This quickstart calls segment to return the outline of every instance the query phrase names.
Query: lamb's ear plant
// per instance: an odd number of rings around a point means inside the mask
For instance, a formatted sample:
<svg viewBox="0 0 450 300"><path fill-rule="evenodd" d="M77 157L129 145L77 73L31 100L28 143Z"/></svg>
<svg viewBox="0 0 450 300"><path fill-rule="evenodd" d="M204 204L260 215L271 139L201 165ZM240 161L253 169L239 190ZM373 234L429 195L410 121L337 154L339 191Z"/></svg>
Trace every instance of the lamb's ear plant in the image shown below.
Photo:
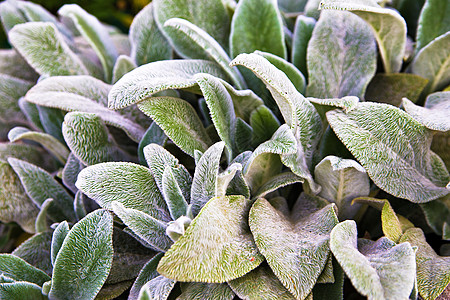
<svg viewBox="0 0 450 300"><path fill-rule="evenodd" d="M154 0L135 17L128 36L101 22L76 4L62 6L56 17L32 2L10 0L0 3L0 17L12 49L0 50L0 233L0 299L308 299L345 299L361 295L371 299L444 299L450 295L450 187L448 142L450 125L450 15L445 1L426 0L423 7L404 4L412 1L338 0L244 0L236 1L202 0Z"/></svg>

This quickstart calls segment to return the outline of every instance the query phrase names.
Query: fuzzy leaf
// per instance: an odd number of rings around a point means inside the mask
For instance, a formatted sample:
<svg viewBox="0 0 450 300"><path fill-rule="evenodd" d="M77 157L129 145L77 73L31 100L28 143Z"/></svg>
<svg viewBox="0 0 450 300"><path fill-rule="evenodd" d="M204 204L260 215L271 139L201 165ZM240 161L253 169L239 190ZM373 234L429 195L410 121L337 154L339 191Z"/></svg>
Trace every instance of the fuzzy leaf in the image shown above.
<svg viewBox="0 0 450 300"><path fill-rule="evenodd" d="M211 0L194 1L190 0L158 0L153 2L155 10L155 18L157 23L160 28L170 39L175 48L184 46L183 50L183 54L190 58L198 58L198 53L203 53L203 49L194 44L189 45L185 41L185 36L169 27L163 27L166 21L172 18L182 18L197 26L206 32L222 46L227 52L229 37L230 19L228 14L222 1L218 0L211 1ZM201 11L205 13L197 13Z"/></svg>
<svg viewBox="0 0 450 300"><path fill-rule="evenodd" d="M41 81L30 90L25 97L26 101L42 106L58 108L67 111L77 111L91 113L96 113L106 124L114 126L125 131L129 137L138 143L146 131L140 126L147 117L134 108L113 112L107 108L107 95L112 87L99 80L89 76L75 76L71 77L63 76L56 77L51 77Z"/></svg>
<svg viewBox="0 0 450 300"><path fill-rule="evenodd" d="M242 299L280 300L292 300L296 299L281 283L270 268L265 263L257 268L245 275L229 282L228 283L234 293Z"/></svg>
<svg viewBox="0 0 450 300"><path fill-rule="evenodd" d="M418 22L416 40L416 52L420 51L424 47L431 42L436 38L449 31L450 31L450 7L449 3L445 1L433 0L427 0L421 11Z"/></svg>
<svg viewBox="0 0 450 300"><path fill-rule="evenodd" d="M166 300L169 296L176 283L176 281L167 278L163 276L158 276L147 282L141 289L139 295L139 300L143 300L147 299L151 300L155 299L156 300Z"/></svg>
<svg viewBox="0 0 450 300"><path fill-rule="evenodd" d="M170 247L172 243L171 239L166 234L166 229L167 225L163 222L158 220L147 214L136 209L126 208L122 203L115 201L111 205L114 212L133 232L155 249L159 251L167 251Z"/></svg>
<svg viewBox="0 0 450 300"><path fill-rule="evenodd" d="M207 73L213 76L221 78L227 78L227 76L219 66L212 62L200 60L169 60L155 62L141 66L125 75L112 87L108 97L108 107L112 109L119 109L141 101L145 100L150 96L155 93L170 89L182 89L191 88L197 84L193 76L198 73Z"/></svg>
<svg viewBox="0 0 450 300"><path fill-rule="evenodd" d="M402 243L398 245L386 238L381 238L375 242L368 240L360 239L357 247L357 236L356 223L351 220L347 220L337 225L331 232L330 247L332 252L358 292L370 299L408 299L414 285L416 268L414 251L409 243Z"/></svg>
<svg viewBox="0 0 450 300"><path fill-rule="evenodd" d="M144 156L144 148L149 145L153 143L162 146L166 143L167 139L167 137L162 129L154 122L152 122L152 123L149 127L139 143L138 150L138 155L140 164L144 165L148 164L147 163Z"/></svg>
<svg viewBox="0 0 450 300"><path fill-rule="evenodd" d="M212 144L211 140L193 107L186 101L179 98L165 97L155 97L139 103L138 104L139 109L152 118L164 131L169 138L186 153L194 157L194 150L204 151Z"/></svg>
<svg viewBox="0 0 450 300"><path fill-rule="evenodd" d="M154 18L154 4L150 3L143 8L134 18L130 26L129 37L131 45L131 58L135 61L138 66L146 64L154 61L170 59L172 58L172 50L168 42L158 28Z"/></svg>
<svg viewBox="0 0 450 300"><path fill-rule="evenodd" d="M246 198L250 198L250 190L245 180L241 170L237 170L235 175L228 185L226 193L228 195L242 195L246 197ZM238 155L231 163L231 165L239 165L243 166L246 165L251 155L251 151L247 151Z"/></svg>
<svg viewBox="0 0 450 300"><path fill-rule="evenodd" d="M249 218L249 225L259 251L263 254L274 273L283 284L296 298L305 299L311 292L328 259L329 253L328 243L330 231L338 222L333 205L328 206L311 214L305 214L298 218L289 217L277 210L264 198L260 198L253 204Z"/></svg>
<svg viewBox="0 0 450 300"><path fill-rule="evenodd" d="M75 183L77 179L78 173L85 167L83 163L82 163L71 153L68 158L66 163L62 171L62 181L65 187L69 189L75 194L78 190L75 185Z"/></svg>
<svg viewBox="0 0 450 300"><path fill-rule="evenodd" d="M183 56L192 58L206 58L215 62L222 67L223 71L227 73L233 83L237 88L242 89L246 87L246 85L242 77L237 68L232 68L228 65L231 61L229 56L216 40L215 40L206 32L197 26L184 19L176 18L168 19L164 24L165 28L169 27L180 36L184 36L184 38L179 40L174 44L175 50ZM194 57L191 55L182 53L184 49L191 47L192 43L196 45L202 50L201 54L198 54Z"/></svg>
<svg viewBox="0 0 450 300"><path fill-rule="evenodd" d="M53 23L43 22L30 22L15 26L9 33L9 40L14 47L37 72L41 75L53 76L64 75L88 75L88 70L81 60L69 47L61 34Z"/></svg>
<svg viewBox="0 0 450 300"><path fill-rule="evenodd" d="M35 231L36 233L40 233L45 232L49 230L49 226L47 220L47 213L49 208L53 202L54 200L50 198L45 200L42 204L40 208L40 211L36 219L35 224Z"/></svg>
<svg viewBox="0 0 450 300"><path fill-rule="evenodd" d="M108 162L87 167L80 172L76 184L78 188L89 197L97 202L102 207L106 209L112 209L112 202L117 201L126 206L124 207L138 210L148 214L154 218L164 221L169 221L170 217L165 203L153 177L149 169L140 165L124 162Z"/></svg>
<svg viewBox="0 0 450 300"><path fill-rule="evenodd" d="M346 96L355 96L362 98L366 88L375 73L376 67L376 46L373 39L373 35L368 25L358 17L349 12L322 11L321 16L314 29L308 45L307 54L307 62L309 83L307 87L307 95L318 98L338 98Z"/></svg>
<svg viewBox="0 0 450 300"><path fill-rule="evenodd" d="M314 174L316 182L321 185L322 189L318 195L337 205L338 209L338 215L341 220L350 219L354 218L361 206L359 205L352 205L351 202L354 198L368 196L370 191L370 181L364 168L354 160L344 159L334 156L326 156L315 168Z"/></svg>
<svg viewBox="0 0 450 300"><path fill-rule="evenodd" d="M62 135L61 129L65 113L59 109L41 106L36 106L39 116L41 126L42 125L44 132L49 134L56 138L62 143L64 143L64 139Z"/></svg>
<svg viewBox="0 0 450 300"><path fill-rule="evenodd" d="M350 112L346 114L337 110L328 112L327 118L332 128L340 139L366 170L369 176L380 188L397 197L404 198L416 203L424 203L450 193L445 187L449 181L449 176L444 164L440 158L430 150L431 138L432 134L428 130L406 113L395 107L383 104L365 102L360 104ZM401 188L405 185L411 187L407 189ZM360 138L355 139L355 135Z"/></svg>
<svg viewBox="0 0 450 300"><path fill-rule="evenodd" d="M271 110L264 105L260 105L259 107L254 110L250 116L250 124L253 131L252 143L255 145L258 145L270 139L272 136L280 126L280 123L277 118Z"/></svg>
<svg viewBox="0 0 450 300"><path fill-rule="evenodd" d="M14 222L18 223L22 228L24 230L29 233L34 233L35 229L34 224L39 211L38 207L28 197L17 175L8 163L0 159L0 221L5 223Z"/></svg>
<svg viewBox="0 0 450 300"><path fill-rule="evenodd" d="M253 197L254 199L258 198L263 197L269 193L273 192L282 187L292 184L301 182L302 184L304 181L304 179L298 176L291 172L285 172L274 176L271 178L255 192L255 196Z"/></svg>
<svg viewBox="0 0 450 300"><path fill-rule="evenodd" d="M114 161L125 161L130 159L128 154L121 150L103 122L98 115L94 114L78 112L71 112L65 116L62 130L66 143L76 157L85 165L92 165L103 162Z"/></svg>
<svg viewBox="0 0 450 300"><path fill-rule="evenodd" d="M102 64L106 79L106 81L111 82L113 67L118 56L117 51L109 35L107 30L99 21L96 17L88 13L76 4L67 4L58 9L58 14L71 19L80 33L89 43L96 53Z"/></svg>
<svg viewBox="0 0 450 300"><path fill-rule="evenodd" d="M308 43L311 37L314 28L316 23L316 19L300 15L296 19L293 35L292 58L292 63L301 71L304 76L308 76L307 65L307 51Z"/></svg>
<svg viewBox="0 0 450 300"><path fill-rule="evenodd" d="M181 284L182 294L176 299L181 300L209 299L222 300L230 300L234 299L234 293L227 284L203 283L198 283L194 282L192 283L185 283Z"/></svg>
<svg viewBox="0 0 450 300"><path fill-rule="evenodd" d="M52 238L52 232L48 232L39 233L34 235L25 241L16 248L11 254L21 258L32 265L41 270L45 272L46 274L51 275L52 271L51 257L50 250Z"/></svg>
<svg viewBox="0 0 450 300"><path fill-rule="evenodd" d="M70 221L75 220L75 214L73 210L73 199L61 185L54 179L52 175L47 172L43 169L28 162L13 158L9 158L8 161L20 179L25 190L34 203L40 207L48 198L54 199L53 205L49 209L49 216L55 221L69 220Z"/></svg>
<svg viewBox="0 0 450 300"><path fill-rule="evenodd" d="M225 144L224 142L218 142L209 148L202 156L196 166L192 183L191 194L191 198L192 212L195 217L198 214L201 208L213 197L217 196L218 184L218 177L220 165L220 160Z"/></svg>
<svg viewBox="0 0 450 300"><path fill-rule="evenodd" d="M149 281L159 276L159 274L156 270L158 264L161 258L164 254L162 253L158 253L150 260L149 260L141 270L130 291L129 296L129 300L137 300L139 295L139 292L144 285Z"/></svg>
<svg viewBox="0 0 450 300"><path fill-rule="evenodd" d="M402 16L394 10L381 7L375 0L354 0L350 1L336 0L323 0L320 4L320 9L347 10L353 12L367 22L370 26L374 34L378 44L378 48L383 62L385 73L395 73L400 71L405 53L406 39L406 34L407 30L406 23Z"/></svg>
<svg viewBox="0 0 450 300"><path fill-rule="evenodd" d="M434 232L439 235L444 235L444 229L446 222L450 223L450 202L448 199L446 202L445 197L443 199L439 199L426 203L420 205L425 217L427 223Z"/></svg>
<svg viewBox="0 0 450 300"><path fill-rule="evenodd" d="M163 195L165 199L171 216L173 220L177 220L180 216L186 215L188 204L178 183L170 166L167 166L164 171L162 181L163 191Z"/></svg>
<svg viewBox="0 0 450 300"><path fill-rule="evenodd" d="M231 26L230 43L230 48L231 56L234 57L241 53L249 53L258 50L271 53L283 58L287 57L286 47L284 39L282 18L277 6L277 2L273 0L264 1L260 0L244 0L239 2L234 13Z"/></svg>
<svg viewBox="0 0 450 300"><path fill-rule="evenodd" d="M448 32L435 39L426 46L421 49L415 57L412 63L412 73L419 75L430 80L430 82L427 91L431 92L442 89L450 83L450 32Z"/></svg>
<svg viewBox="0 0 450 300"><path fill-rule="evenodd" d="M32 283L26 282L20 282L5 283L0 284L0 299L19 300L43 300L48 299L42 293L41 288L37 285Z"/></svg>
<svg viewBox="0 0 450 300"><path fill-rule="evenodd" d="M229 84L225 80L220 80L225 87L230 95L232 99L236 117L240 118L247 122L250 120L251 113L257 108L263 105L263 100L256 95L251 89L245 90L236 90Z"/></svg>
<svg viewBox="0 0 450 300"><path fill-rule="evenodd" d="M426 127L432 130L441 131L445 132L450 130L450 92L439 92L430 95L427 99L425 107L418 106L413 103L408 99L404 98L402 104L406 112L410 114L413 118Z"/></svg>
<svg viewBox="0 0 450 300"><path fill-rule="evenodd" d="M218 175L217 180L217 185L216 196L225 196L227 193L229 184L234 178L237 173L242 171L242 165L239 163L232 163L234 164L230 164L226 170Z"/></svg>
<svg viewBox="0 0 450 300"><path fill-rule="evenodd" d="M11 1L5 2L5 1L0 4L0 11L1 21L3 26L4 32L8 33L15 25L24 23L28 21L25 16L21 13L18 7L14 2L9 2Z"/></svg>
<svg viewBox="0 0 450 300"><path fill-rule="evenodd" d="M55 230L54 230L51 242L51 262L54 267L56 259L58 252L59 252L64 241L70 230L67 221L62 221L64 222L59 223Z"/></svg>
<svg viewBox="0 0 450 300"><path fill-rule="evenodd" d="M10 122L18 124L24 124L24 117L22 112L18 105L18 101L20 97L24 96L27 91L33 86L33 83L17 78L4 74L0 74L0 121L5 122Z"/></svg>
<svg viewBox="0 0 450 300"><path fill-rule="evenodd" d="M49 134L33 131L31 131L23 127L15 127L8 133L8 137L11 142L16 142L20 140L24 139L39 143L45 148L61 162L65 164L67 160L70 153L66 146L61 143L61 142Z"/></svg>
<svg viewBox="0 0 450 300"><path fill-rule="evenodd" d="M158 266L158 273L175 280L217 283L228 281L242 276L258 266L264 260L256 248L247 226L247 217L251 202L242 196L226 196L211 199L203 208L198 215L191 223L187 230L169 250L161 260ZM201 248L201 253L196 249Z"/></svg>
<svg viewBox="0 0 450 300"><path fill-rule="evenodd" d="M125 55L120 55L117 59L114 66L112 73L113 74L112 79L112 83L115 83L122 77L127 73L131 71L137 67L135 63L129 56Z"/></svg>
<svg viewBox="0 0 450 300"><path fill-rule="evenodd" d="M418 228L411 228L405 232L400 241L401 242L409 242L413 246L418 247L416 254L417 272L417 283L420 296L426 300L434 300L441 294L450 283L450 274L448 271L450 268L450 258L439 256L426 241L423 231Z"/></svg>
<svg viewBox="0 0 450 300"><path fill-rule="evenodd" d="M11 278L16 281L25 281L37 284L37 285L42 286L46 281L51 280L49 276L41 270L35 267L28 263L24 260L14 255L10 254L0 254L0 273Z"/></svg>
<svg viewBox="0 0 450 300"><path fill-rule="evenodd" d="M53 299L58 298L78 298L91 299L95 297L100 290L106 280L111 267L113 256L112 238L113 228L113 220L112 216L108 211L102 210L96 210L88 215L73 226L67 235L58 253L54 266L51 289L49 293L49 298Z"/></svg>

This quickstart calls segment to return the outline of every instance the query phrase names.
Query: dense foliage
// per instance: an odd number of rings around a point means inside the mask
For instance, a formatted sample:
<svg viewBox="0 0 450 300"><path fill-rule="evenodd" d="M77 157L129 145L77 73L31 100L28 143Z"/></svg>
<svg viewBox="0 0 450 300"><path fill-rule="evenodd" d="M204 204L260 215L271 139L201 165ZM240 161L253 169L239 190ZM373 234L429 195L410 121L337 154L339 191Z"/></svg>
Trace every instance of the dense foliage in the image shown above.
<svg viewBox="0 0 450 300"><path fill-rule="evenodd" d="M306 299L341 299L362 295L370 299L448 299L450 291L450 188L449 183L450 75L450 3L439 0L415 1L331 0L154 0L135 16L128 36L103 24L76 4L61 6L56 17L32 2L10 0L0 3L0 17L12 49L0 50L0 138L6 142L0 143L0 232L0 299Z"/></svg>

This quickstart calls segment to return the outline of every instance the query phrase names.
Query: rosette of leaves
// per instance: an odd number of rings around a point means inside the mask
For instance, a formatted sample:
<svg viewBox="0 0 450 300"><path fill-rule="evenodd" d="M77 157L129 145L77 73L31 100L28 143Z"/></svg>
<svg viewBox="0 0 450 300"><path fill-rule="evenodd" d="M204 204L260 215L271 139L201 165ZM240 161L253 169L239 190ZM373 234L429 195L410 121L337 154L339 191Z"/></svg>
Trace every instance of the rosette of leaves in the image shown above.
<svg viewBox="0 0 450 300"><path fill-rule="evenodd" d="M25 118L2 119L2 123L32 127L12 129L1 157L9 184L2 191L2 200L14 195L22 204L17 211L2 209L2 222L17 222L26 232L39 232L11 254L2 255L0 292L6 297L93 298L114 298L128 289L130 299L200 299L300 299L343 298L344 273L358 293L372 299L435 299L448 293L448 258L441 256L426 241L423 231L449 240L448 168L448 91L449 77L448 50L448 21L445 2L428 0L422 8L397 1L389 6L371 1L281 1L256 0L226 1L157 1L153 1L136 16L129 33L129 43L75 5L61 7L59 20L29 2L11 1L1 3L0 16L15 50L33 75L3 72L30 81L5 93L11 108ZM49 151L45 160L24 160L25 153L43 154L41 147L18 140L36 141ZM51 197L42 197L42 182L50 186ZM62 184L52 175L63 165ZM32 250L50 248L50 255ZM58 223L49 229L47 220ZM440 252L449 254L445 243ZM45 227L46 243L40 235Z"/></svg>

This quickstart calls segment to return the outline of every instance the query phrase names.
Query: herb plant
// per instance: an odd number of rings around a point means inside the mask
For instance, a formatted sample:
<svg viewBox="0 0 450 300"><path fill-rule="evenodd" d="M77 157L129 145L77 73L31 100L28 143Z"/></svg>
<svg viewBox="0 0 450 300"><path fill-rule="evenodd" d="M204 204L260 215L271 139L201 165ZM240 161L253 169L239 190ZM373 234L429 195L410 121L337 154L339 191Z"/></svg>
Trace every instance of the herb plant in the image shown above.
<svg viewBox="0 0 450 300"><path fill-rule="evenodd" d="M128 36L101 22L76 4L62 6L56 17L32 2L10 0L0 3L0 17L12 48L0 50L0 139L10 141L0 143L0 249L0 299L342 299L361 295L371 299L447 299L450 295L450 190L449 182L450 76L450 4L440 0L413 1L335 0L153 0L135 17Z"/></svg>

